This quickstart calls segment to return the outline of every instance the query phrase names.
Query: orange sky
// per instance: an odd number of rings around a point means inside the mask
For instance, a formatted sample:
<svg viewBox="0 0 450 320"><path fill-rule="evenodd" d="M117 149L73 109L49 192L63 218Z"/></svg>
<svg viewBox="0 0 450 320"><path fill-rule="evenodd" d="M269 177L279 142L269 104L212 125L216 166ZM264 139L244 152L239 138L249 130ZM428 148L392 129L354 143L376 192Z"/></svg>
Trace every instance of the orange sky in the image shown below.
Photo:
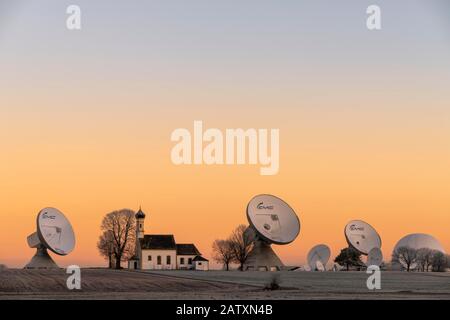
<svg viewBox="0 0 450 320"><path fill-rule="evenodd" d="M15 128L17 142L8 146L1 165L1 189L0 262L19 267L23 266L34 253L26 244L26 236L35 230L35 215L44 206L54 206L65 212L73 224L77 237L77 247L70 256L56 259L63 265L74 263L86 266L101 265L105 262L97 255L96 246L102 216L113 209L127 208L137 209L140 204L147 214L146 233L173 233L178 242L194 242L208 258L213 239L226 237L237 224L246 223L245 208L251 197L259 193L272 193L285 199L299 214L302 226L300 237L292 244L275 248L287 265L303 263L308 250L317 243L327 243L331 248L334 257L345 244L342 228L351 219L365 219L378 230L382 237L384 255L389 256L395 242L408 233L417 232L431 233L440 240L446 250L450 249L448 187L450 180L448 167L450 152L440 147L444 139L438 128L433 132L427 132L429 144L414 124L399 133L393 119L384 121L382 130L378 130L377 111L367 118L354 113L334 115L334 121L319 113L298 116L298 123L283 121L275 116L271 121L280 131L280 173L275 176L259 176L259 166L176 166L171 163L170 125L147 123L142 119L120 125L98 125L103 128L89 132L80 129L78 138L71 127L53 126L42 118L41 127L27 123ZM205 127L223 127L233 121L204 120ZM338 119L353 114L357 121L352 125L341 126ZM314 127L306 122L308 118L322 121ZM192 120L176 122L192 129ZM156 139L152 134L156 131L160 132ZM24 133L28 125L33 127Z"/></svg>

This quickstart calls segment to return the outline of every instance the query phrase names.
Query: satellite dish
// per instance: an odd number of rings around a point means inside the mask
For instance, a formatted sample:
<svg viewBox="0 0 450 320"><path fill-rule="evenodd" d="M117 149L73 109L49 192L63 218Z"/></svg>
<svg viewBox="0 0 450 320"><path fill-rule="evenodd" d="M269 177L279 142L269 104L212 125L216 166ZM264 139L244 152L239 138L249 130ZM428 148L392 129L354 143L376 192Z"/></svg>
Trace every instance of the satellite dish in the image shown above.
<svg viewBox="0 0 450 320"><path fill-rule="evenodd" d="M373 248L381 248L381 238L373 227L367 223L363 221L359 220L351 220L345 227L344 233L347 241L349 245L355 249L360 253L364 255L368 255L369 251Z"/></svg>
<svg viewBox="0 0 450 320"><path fill-rule="evenodd" d="M383 256L382 252L379 247L374 247L369 251L366 265L369 266L370 266L374 265L379 267L382 264L383 260Z"/></svg>
<svg viewBox="0 0 450 320"><path fill-rule="evenodd" d="M330 257L331 253L330 249L327 245L321 244L314 246L309 252L307 256L308 265L312 270L316 270L317 262L318 261L321 263L322 267L325 267Z"/></svg>
<svg viewBox="0 0 450 320"><path fill-rule="evenodd" d="M332 268L332 272L333 270L334 272L339 271L343 269L344 268L337 263L334 263Z"/></svg>
<svg viewBox="0 0 450 320"><path fill-rule="evenodd" d="M428 234L418 233L410 234L404 237L398 241L394 248L395 253L399 248L403 247L407 247L418 250L425 248L438 251L445 253L444 249L441 244L437 239L432 236ZM410 269L415 269L418 265L415 261L410 265ZM407 264L400 258L400 264L405 268L407 268Z"/></svg>
<svg viewBox="0 0 450 320"><path fill-rule="evenodd" d="M249 202L247 209L247 217L250 224L256 232L258 236L268 242L282 245L290 243L297 237L300 231L300 221L292 208L285 202L279 198L272 195L258 195Z"/></svg>
<svg viewBox="0 0 450 320"><path fill-rule="evenodd" d="M254 247L249 256L244 266L244 270L280 270L284 265L271 247L271 244L287 245L296 239L300 231L300 221L293 209L284 200L272 195L263 194L258 195L251 199L247 207L247 216L250 226L243 235L246 234L254 239Z"/></svg>
<svg viewBox="0 0 450 320"><path fill-rule="evenodd" d="M404 237L398 241L394 249L394 251L401 247L409 247L415 249L419 249L426 248L439 251L445 253L444 248L438 240L432 236L428 234L418 233L410 234Z"/></svg>
<svg viewBox="0 0 450 320"><path fill-rule="evenodd" d="M325 271L325 267L322 263L321 261L317 260L316 263L315 268L317 271L321 271L321 272Z"/></svg>
<svg viewBox="0 0 450 320"><path fill-rule="evenodd" d="M48 269L59 268L48 254L47 249L59 255L64 256L70 253L74 249L75 243L75 236L71 224L60 210L53 208L44 208L37 214L37 231L29 236L28 236L27 240L29 247L37 249L37 253L25 267L27 269Z"/></svg>

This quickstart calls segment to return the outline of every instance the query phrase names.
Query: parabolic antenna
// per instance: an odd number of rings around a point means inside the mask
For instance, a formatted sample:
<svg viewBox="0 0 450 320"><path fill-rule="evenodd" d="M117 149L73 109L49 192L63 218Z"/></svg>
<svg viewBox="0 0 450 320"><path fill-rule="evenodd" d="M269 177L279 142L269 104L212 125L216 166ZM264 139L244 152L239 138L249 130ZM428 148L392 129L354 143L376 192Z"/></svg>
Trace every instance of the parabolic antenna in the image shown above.
<svg viewBox="0 0 450 320"><path fill-rule="evenodd" d="M337 272L335 271L340 271L343 267L336 263L334 263L332 269L332 271Z"/></svg>
<svg viewBox="0 0 450 320"><path fill-rule="evenodd" d="M253 230L254 236L254 245L253 249L250 253L244 267L245 270L280 270L284 265L272 249L270 244L276 244L283 245L288 244L295 240L300 231L300 221L293 209L284 200L272 195L263 194L253 197L247 206L247 218L250 224L249 228ZM252 232L248 230L244 233L251 236Z"/></svg>
<svg viewBox="0 0 450 320"><path fill-rule="evenodd" d="M292 208L285 202L279 198L271 195L257 195L249 203L247 209L247 217L250 224L256 232L258 236L270 243L280 244L282 245L287 244L295 240L300 231L300 221Z"/></svg>
<svg viewBox="0 0 450 320"><path fill-rule="evenodd" d="M317 259L315 268L317 271L321 271L321 272L325 271L325 267L322 263L322 262L318 260Z"/></svg>
<svg viewBox="0 0 450 320"><path fill-rule="evenodd" d="M321 264L324 269L330 257L331 253L330 249L327 245L321 244L318 245L314 246L309 252L307 256L307 258L308 264L312 271L313 270L318 270L320 271L317 267L318 260Z"/></svg>
<svg viewBox="0 0 450 320"><path fill-rule="evenodd" d="M379 247L374 247L369 251L366 265L369 266L376 265L374 266L379 266L382 264L383 260L383 256L382 252Z"/></svg>
<svg viewBox="0 0 450 320"><path fill-rule="evenodd" d="M373 227L367 223L363 221L359 220L351 220L345 227L344 233L348 244L359 252L364 255L368 255L369 251L373 248L381 248L381 239L379 235Z"/></svg>
<svg viewBox="0 0 450 320"><path fill-rule="evenodd" d="M438 251L445 253L444 249L438 240L432 236L427 234L419 233L411 234L406 236L399 240L394 248L395 253L399 248L404 247L412 248L417 250L425 248ZM404 260L400 259L400 263L403 267L407 268L407 264ZM417 263L413 262L410 266L410 269L414 269L417 267Z"/></svg>
<svg viewBox="0 0 450 320"><path fill-rule="evenodd" d="M414 234L410 234L404 237L398 241L394 249L394 251L401 247L409 247L414 249L418 249L427 248L433 250L442 251L440 252L445 253L444 249L438 240L432 236L427 234L419 233Z"/></svg>
<svg viewBox="0 0 450 320"><path fill-rule="evenodd" d="M37 214L37 232L30 235L27 239L29 247L37 249L37 253L25 268L28 269L47 269L58 268L58 267L48 254L47 249L49 249L56 254L64 256L70 253L74 249L75 243L75 236L71 224L60 210L53 208L44 208Z"/></svg>

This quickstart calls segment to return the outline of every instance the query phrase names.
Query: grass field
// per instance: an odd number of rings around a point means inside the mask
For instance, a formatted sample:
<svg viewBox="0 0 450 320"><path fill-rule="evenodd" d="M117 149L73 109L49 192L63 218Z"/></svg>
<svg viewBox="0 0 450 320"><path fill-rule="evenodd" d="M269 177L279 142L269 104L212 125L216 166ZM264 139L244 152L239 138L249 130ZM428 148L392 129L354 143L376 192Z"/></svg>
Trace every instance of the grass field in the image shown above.
<svg viewBox="0 0 450 320"><path fill-rule="evenodd" d="M0 271L0 299L180 299L184 300L205 299L450 299L450 273L425 273L383 272L381 276L381 290L371 291L366 288L367 275L363 272L268 272L210 271L206 272L184 271L135 272L123 270L119 271L103 269L82 269L82 291L69 291L66 286L67 275L63 270L49 271L36 271L12 269ZM275 274L279 278L280 290L270 291L263 289Z"/></svg>

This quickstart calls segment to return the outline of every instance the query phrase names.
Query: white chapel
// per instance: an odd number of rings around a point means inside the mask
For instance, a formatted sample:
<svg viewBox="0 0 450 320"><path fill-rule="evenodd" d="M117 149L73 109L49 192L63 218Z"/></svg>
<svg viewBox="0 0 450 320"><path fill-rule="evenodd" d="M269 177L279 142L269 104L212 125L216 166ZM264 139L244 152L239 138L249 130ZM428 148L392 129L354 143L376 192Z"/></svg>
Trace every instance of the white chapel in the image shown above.
<svg viewBox="0 0 450 320"><path fill-rule="evenodd" d="M133 257L128 260L128 269L147 270L198 270L205 271L209 270L209 261L203 257L194 244L177 244L173 235L149 234L144 234L144 223L146 215L141 209L135 214L136 222L136 242L135 253Z"/></svg>

